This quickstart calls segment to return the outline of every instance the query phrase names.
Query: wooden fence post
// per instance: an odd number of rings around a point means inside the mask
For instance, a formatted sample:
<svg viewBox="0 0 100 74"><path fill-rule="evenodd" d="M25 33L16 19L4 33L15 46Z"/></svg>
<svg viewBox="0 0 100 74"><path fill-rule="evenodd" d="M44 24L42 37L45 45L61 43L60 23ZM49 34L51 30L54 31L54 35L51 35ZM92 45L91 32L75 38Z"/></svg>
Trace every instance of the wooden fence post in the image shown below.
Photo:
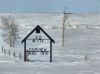
<svg viewBox="0 0 100 74"><path fill-rule="evenodd" d="M6 50L4 48L4 54L6 54Z"/></svg>
<svg viewBox="0 0 100 74"><path fill-rule="evenodd" d="M15 57L15 52L13 52L13 57Z"/></svg>
<svg viewBox="0 0 100 74"><path fill-rule="evenodd" d="M4 49L3 51L3 45L2 48L2 55L3 53Z"/></svg>
<svg viewBox="0 0 100 74"><path fill-rule="evenodd" d="M21 61L21 53L19 53L19 58Z"/></svg>
<svg viewBox="0 0 100 74"><path fill-rule="evenodd" d="M10 54L10 49L9 51L9 56Z"/></svg>

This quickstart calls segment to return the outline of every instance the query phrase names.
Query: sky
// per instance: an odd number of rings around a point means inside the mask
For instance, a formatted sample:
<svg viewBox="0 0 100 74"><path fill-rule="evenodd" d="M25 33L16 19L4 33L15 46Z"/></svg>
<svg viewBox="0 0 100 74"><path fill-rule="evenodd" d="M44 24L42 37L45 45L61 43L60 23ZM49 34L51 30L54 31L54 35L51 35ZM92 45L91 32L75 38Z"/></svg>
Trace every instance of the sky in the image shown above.
<svg viewBox="0 0 100 74"><path fill-rule="evenodd" d="M3 13L61 13L63 12L65 7L66 7L66 12L73 13L100 13L100 0L0 0L0 12Z"/></svg>

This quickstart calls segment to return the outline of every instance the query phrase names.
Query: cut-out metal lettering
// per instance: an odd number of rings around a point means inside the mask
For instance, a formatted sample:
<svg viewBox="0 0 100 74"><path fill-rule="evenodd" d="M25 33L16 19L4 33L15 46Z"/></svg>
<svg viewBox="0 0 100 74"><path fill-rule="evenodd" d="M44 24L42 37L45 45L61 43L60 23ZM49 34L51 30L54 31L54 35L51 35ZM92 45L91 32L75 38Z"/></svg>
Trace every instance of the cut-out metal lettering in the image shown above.
<svg viewBox="0 0 100 74"><path fill-rule="evenodd" d="M38 25L22 40L22 43L24 43L24 59L25 63L27 61L29 61L28 56L31 55L38 55L36 54L40 53L40 55L49 55L50 53L50 62L52 62L52 43L56 43L55 42L43 29ZM26 49L27 45L27 41L29 37L30 37L33 32L34 34L34 31L37 35L34 36L36 37L31 39L33 43L38 42L36 43L41 43L46 42L43 40L49 40L50 42L50 49L48 52L47 48L32 48ZM43 36L41 34L42 31L43 33L48 39L43 39Z"/></svg>

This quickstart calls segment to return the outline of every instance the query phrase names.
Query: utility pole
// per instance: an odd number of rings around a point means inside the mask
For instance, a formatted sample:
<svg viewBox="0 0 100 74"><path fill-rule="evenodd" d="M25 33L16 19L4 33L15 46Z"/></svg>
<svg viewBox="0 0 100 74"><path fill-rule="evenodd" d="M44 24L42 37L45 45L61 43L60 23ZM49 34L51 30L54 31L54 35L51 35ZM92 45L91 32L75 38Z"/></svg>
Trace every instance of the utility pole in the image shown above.
<svg viewBox="0 0 100 74"><path fill-rule="evenodd" d="M63 17L63 21L62 34L62 47L64 47L64 36L65 28L66 20L68 17L66 11L66 7L63 14L64 16Z"/></svg>

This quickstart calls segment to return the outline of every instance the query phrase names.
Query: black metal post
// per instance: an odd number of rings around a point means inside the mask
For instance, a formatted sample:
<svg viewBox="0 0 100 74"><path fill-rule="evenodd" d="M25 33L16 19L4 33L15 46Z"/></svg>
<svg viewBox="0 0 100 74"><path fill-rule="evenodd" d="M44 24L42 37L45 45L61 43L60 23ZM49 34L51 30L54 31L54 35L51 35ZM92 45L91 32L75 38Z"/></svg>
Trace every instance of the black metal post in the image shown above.
<svg viewBox="0 0 100 74"><path fill-rule="evenodd" d="M52 41L50 39L50 62L52 62Z"/></svg>
<svg viewBox="0 0 100 74"><path fill-rule="evenodd" d="M24 42L24 59L25 63L27 61L26 58L27 60L26 55L26 39Z"/></svg>

